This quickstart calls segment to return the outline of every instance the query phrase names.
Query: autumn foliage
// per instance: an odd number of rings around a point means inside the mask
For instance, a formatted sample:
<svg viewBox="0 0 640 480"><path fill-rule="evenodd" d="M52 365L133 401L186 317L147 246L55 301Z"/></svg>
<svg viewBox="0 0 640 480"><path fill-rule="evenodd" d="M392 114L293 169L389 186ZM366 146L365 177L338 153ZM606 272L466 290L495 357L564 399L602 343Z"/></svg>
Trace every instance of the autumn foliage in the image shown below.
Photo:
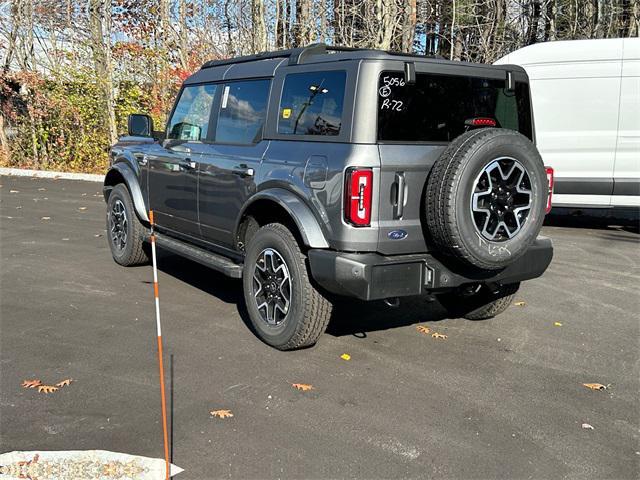
<svg viewBox="0 0 640 480"><path fill-rule="evenodd" d="M107 148L126 132L127 115L136 112L152 114L156 130L162 130L181 82L207 60L302 46L315 42L364 48L388 49L489 64L512 50L537 42L570 39L638 36L640 21L639 2L594 0L590 2L522 0L393 0L389 1L359 0L265 0L71 0L63 2L52 0L13 0L5 5L0 16L0 166L103 173L107 165Z"/></svg>

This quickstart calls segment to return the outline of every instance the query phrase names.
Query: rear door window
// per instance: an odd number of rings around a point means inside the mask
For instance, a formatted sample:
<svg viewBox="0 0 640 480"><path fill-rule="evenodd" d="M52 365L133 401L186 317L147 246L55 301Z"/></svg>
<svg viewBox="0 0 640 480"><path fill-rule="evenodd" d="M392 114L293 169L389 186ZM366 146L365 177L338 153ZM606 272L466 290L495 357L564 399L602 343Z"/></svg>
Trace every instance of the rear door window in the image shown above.
<svg viewBox="0 0 640 480"><path fill-rule="evenodd" d="M172 139L188 141L201 141L206 139L207 135L212 104L216 89L216 85L210 84L206 85L188 86L183 89L170 121L168 125L167 138Z"/></svg>
<svg viewBox="0 0 640 480"><path fill-rule="evenodd" d="M342 118L346 77L346 71L321 71L304 73L288 74L285 79L278 117L278 133L294 135L311 135L334 136L339 135L342 123Z"/></svg>
<svg viewBox="0 0 640 480"><path fill-rule="evenodd" d="M256 143L261 140L268 101L270 80L253 80L229 83L224 86L221 97L219 114L216 127L215 142L219 143L249 145Z"/></svg>
<svg viewBox="0 0 640 480"><path fill-rule="evenodd" d="M496 126L516 130L531 139L532 135L528 84L521 82L516 82L515 92L505 91L505 81L478 77L431 74L417 74L416 84L406 84L403 72L384 72L380 75L378 94L378 137L379 141L416 142L450 142L469 128L465 123L475 118L488 118L496 121Z"/></svg>

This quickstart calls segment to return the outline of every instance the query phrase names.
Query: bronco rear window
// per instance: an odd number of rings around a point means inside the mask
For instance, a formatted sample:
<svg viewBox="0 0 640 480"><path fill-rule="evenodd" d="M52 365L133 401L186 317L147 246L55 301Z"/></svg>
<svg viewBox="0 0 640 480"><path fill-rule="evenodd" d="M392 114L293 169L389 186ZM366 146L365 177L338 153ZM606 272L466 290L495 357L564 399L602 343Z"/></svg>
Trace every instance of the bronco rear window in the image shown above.
<svg viewBox="0 0 640 480"><path fill-rule="evenodd" d="M470 128L466 123L477 118L495 120L496 126L518 131L531 139L532 135L531 116L528 84L516 81L515 92L510 92L505 89L505 81L479 77L417 73L415 84L406 84L403 73L386 71L380 74L378 94L378 140L383 141L414 142L449 142Z"/></svg>

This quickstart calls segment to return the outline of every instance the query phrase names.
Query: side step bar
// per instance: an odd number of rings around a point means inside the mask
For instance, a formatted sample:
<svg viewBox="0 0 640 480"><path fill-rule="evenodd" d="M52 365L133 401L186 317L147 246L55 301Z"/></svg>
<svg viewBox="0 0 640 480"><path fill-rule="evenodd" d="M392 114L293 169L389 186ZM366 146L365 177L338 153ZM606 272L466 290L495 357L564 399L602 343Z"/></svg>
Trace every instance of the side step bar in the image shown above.
<svg viewBox="0 0 640 480"><path fill-rule="evenodd" d="M156 233L157 245L165 249L194 261L218 271L232 278L242 278L242 264L235 263L227 258L204 249L196 247L168 236L162 234Z"/></svg>

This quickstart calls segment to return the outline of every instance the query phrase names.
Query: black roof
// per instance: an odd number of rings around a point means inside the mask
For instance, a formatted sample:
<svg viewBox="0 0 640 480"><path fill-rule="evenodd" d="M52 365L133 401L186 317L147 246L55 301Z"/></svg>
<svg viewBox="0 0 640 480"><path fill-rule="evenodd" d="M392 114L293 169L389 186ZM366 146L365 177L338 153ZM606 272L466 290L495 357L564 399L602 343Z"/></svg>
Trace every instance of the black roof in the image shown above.
<svg viewBox="0 0 640 480"><path fill-rule="evenodd" d="M491 66L482 64L448 60L438 57L381 50L331 46L320 43L316 43L308 46L284 50L267 52L227 59L209 61L203 64L201 69L187 79L184 84L194 84L205 82L244 78L273 77L278 67L286 65L291 66L306 64L345 61L372 60L402 61L415 72L415 68L412 64L419 62L445 64L458 67L463 66L487 68L493 68L501 70L524 71L521 67L510 65Z"/></svg>

